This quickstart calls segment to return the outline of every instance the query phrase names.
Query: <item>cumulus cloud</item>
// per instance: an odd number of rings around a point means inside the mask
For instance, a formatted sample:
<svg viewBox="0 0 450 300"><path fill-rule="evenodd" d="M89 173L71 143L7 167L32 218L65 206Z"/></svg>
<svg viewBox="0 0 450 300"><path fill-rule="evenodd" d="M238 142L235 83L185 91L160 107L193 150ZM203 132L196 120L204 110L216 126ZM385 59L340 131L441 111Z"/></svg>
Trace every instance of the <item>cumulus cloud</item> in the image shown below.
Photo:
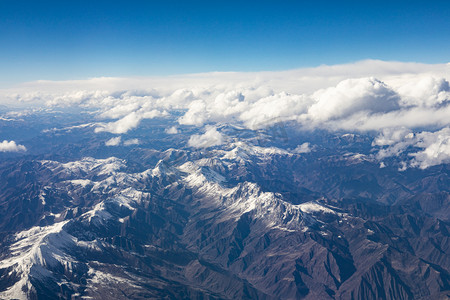
<svg viewBox="0 0 450 300"><path fill-rule="evenodd" d="M249 89L245 89L240 92L233 90L225 93L221 93L209 100L196 100L189 104L187 111L179 120L180 125L194 125L198 126L211 122L219 122L242 123L248 128L255 129L270 125L270 120L278 120L282 118L285 120L295 119L297 116L307 112L308 104L312 102L306 95L293 95L283 92L274 95L271 90L265 90L266 94L259 93L259 97L255 99L254 90ZM249 96L247 98L247 91Z"/></svg>
<svg viewBox="0 0 450 300"><path fill-rule="evenodd" d="M187 144L191 147L198 148L206 148L216 146L223 144L224 140L223 136L215 127L211 126L207 126L205 129L205 133L201 135L192 135L189 140Z"/></svg>
<svg viewBox="0 0 450 300"><path fill-rule="evenodd" d="M178 120L179 124L200 126L218 122L239 123L251 129L257 129L274 119L295 120L304 128L315 128L359 130L379 130L390 127L401 126L412 128L432 125L449 126L449 90L448 75L450 71L450 64L433 65L367 60L351 64L319 67L277 72L239 73L225 72L146 78L95 78L88 80L54 82L42 81L23 84L15 88L0 90L0 96L10 102L47 106L75 106L95 112L96 117L108 121L97 128L97 132L103 131L121 134L138 127L142 119L171 115ZM438 112L438 119L428 117Z"/></svg>
<svg viewBox="0 0 450 300"><path fill-rule="evenodd" d="M311 148L310 143L306 142L302 144L297 146L292 152L300 154L306 153L310 153L312 150L312 146Z"/></svg>
<svg viewBox="0 0 450 300"><path fill-rule="evenodd" d="M450 89L449 82L444 78L438 78L431 76L418 76L410 79L398 88L398 92L402 97L402 105L405 106L433 107L440 106L449 102L450 100Z"/></svg>
<svg viewBox="0 0 450 300"><path fill-rule="evenodd" d="M129 139L122 142L122 138L119 136L120 137L116 137L112 138L105 142L105 145L108 146L118 146L122 144L125 146L137 145L141 143L140 142L139 139L135 138L133 139Z"/></svg>
<svg viewBox="0 0 450 300"><path fill-rule="evenodd" d="M4 140L4 141L0 143L0 152L23 152L27 150L25 146L18 144L16 144L16 142L11 140L11 141Z"/></svg>
<svg viewBox="0 0 450 300"><path fill-rule="evenodd" d="M157 110L152 110L150 111L144 111L132 112L120 119L116 121L104 124L100 124L95 130L95 132L108 132L116 134L122 134L127 132L133 129L137 128L143 119L151 119L156 117L165 116L166 114L165 112L161 112Z"/></svg>
<svg viewBox="0 0 450 300"><path fill-rule="evenodd" d="M389 128L383 129L381 134L376 137L372 143L372 145L381 146L390 146L399 142L405 139L406 138L411 138L413 137L413 133L411 133L409 129L403 127L401 128Z"/></svg>
<svg viewBox="0 0 450 300"><path fill-rule="evenodd" d="M414 158L411 162L411 167L418 167L422 169L428 168L428 167L445 163L450 163L450 128L445 128L437 132L432 133L428 132L423 132L417 135L418 140L415 146L423 149L424 150L411 154Z"/></svg>
<svg viewBox="0 0 450 300"><path fill-rule="evenodd" d="M282 121L288 121L303 130L320 128L331 131L344 130L351 132L375 131L380 133L373 145L377 150L377 157L381 159L412 151L411 162L405 166L425 167L441 161L445 162L448 140L425 138L427 134L433 136L442 129L450 126L450 87L449 82L450 64L434 65L367 60L351 64L302 69L278 72L239 73L233 72L196 74L164 77L142 78L96 78L78 81L42 81L22 84L14 88L0 90L0 97L3 101L37 107L75 107L87 110L94 116L95 132L109 132L115 134L123 134L137 128L144 119L170 117L180 124L166 130L166 134L175 134L183 126L200 126L228 123L252 129L261 129ZM205 134L192 136L188 145L195 147L206 147L223 143L223 137L213 125L205 128ZM296 150L301 152L310 149L305 146Z"/></svg>
<svg viewBox="0 0 450 300"><path fill-rule="evenodd" d="M411 160L403 166L423 168L447 161L448 141L445 137L445 128L450 127L450 86L449 82L450 64L438 64L434 65L367 60L350 64L309 68L278 72L263 72L251 73L221 72L164 77L140 78L95 78L87 80L61 81L42 81L26 83L13 88L0 90L0 98L4 104L18 104L28 108L28 112L55 107L72 107L89 111L95 118L90 122L97 132L109 132L115 134L123 134L137 128L144 119L167 117L177 120L179 125L166 130L166 134L176 134L181 126L201 126L228 123L252 129L266 128L281 121L288 121L303 130L320 128L331 131L344 130L351 132L375 131L380 133L373 143L379 160L409 152ZM224 139L214 126L206 126L204 134L192 136L188 144L193 147L206 147L223 143ZM297 147L296 152L310 151L310 146L305 144ZM5 141L1 147L23 149L19 145L11 146ZM10 115L0 116L20 118L20 111L14 116ZM118 145L132 142L122 142L119 137L116 141ZM113 144L113 138L108 143Z"/></svg>
<svg viewBox="0 0 450 300"><path fill-rule="evenodd" d="M399 108L399 96L383 82L374 78L362 78L358 79L352 79L344 80L334 87L315 92L312 96L316 101L309 109L308 114L315 120L326 120L347 117L358 112L364 111L370 113L388 112Z"/></svg>
<svg viewBox="0 0 450 300"><path fill-rule="evenodd" d="M243 121L244 125L252 129L257 129L262 127L271 125L270 121L279 122L279 120L286 120L284 121L295 119L299 116L306 113L311 100L306 95L293 95L283 92L281 93L264 97L248 105L248 107L242 111L239 117L239 120Z"/></svg>
<svg viewBox="0 0 450 300"><path fill-rule="evenodd" d="M121 142L121 137L119 136L120 137L116 137L112 138L105 142L105 145L108 146L119 146Z"/></svg>
<svg viewBox="0 0 450 300"><path fill-rule="evenodd" d="M140 117L136 112L131 112L131 113L122 118L117 121L104 124L99 127L95 128L95 132L108 132L116 134L121 134L125 133L130 130L136 128L140 123L142 119L141 115Z"/></svg>
<svg viewBox="0 0 450 300"><path fill-rule="evenodd" d="M183 125L203 125L203 124L207 119L208 118L206 110L206 104L201 100L195 100L188 105L188 111L179 119L179 123Z"/></svg>
<svg viewBox="0 0 450 300"><path fill-rule="evenodd" d="M383 148L379 150L377 154L377 158L381 160L388 157L397 156L405 151L409 147L415 143L415 136L413 132L406 128L402 127L403 128L387 128L383 130L381 134L376 137L372 143L372 146L388 146L387 148Z"/></svg>
<svg viewBox="0 0 450 300"><path fill-rule="evenodd" d="M408 167L417 167L423 169L433 166L445 163L450 163L450 128L448 127L434 132L426 131L415 133L405 128L395 129L386 129L374 140L373 145L383 147L377 154L377 158L380 160L387 158L387 157L398 156L403 153L407 153L413 159L408 162L403 162L401 170L404 170Z"/></svg>
<svg viewBox="0 0 450 300"><path fill-rule="evenodd" d="M123 142L124 146L139 145L140 143L139 139L135 138L134 139L130 139L126 140Z"/></svg>
<svg viewBox="0 0 450 300"><path fill-rule="evenodd" d="M177 128L178 127L173 126L171 127L166 129L165 132L168 134L178 134L179 132Z"/></svg>

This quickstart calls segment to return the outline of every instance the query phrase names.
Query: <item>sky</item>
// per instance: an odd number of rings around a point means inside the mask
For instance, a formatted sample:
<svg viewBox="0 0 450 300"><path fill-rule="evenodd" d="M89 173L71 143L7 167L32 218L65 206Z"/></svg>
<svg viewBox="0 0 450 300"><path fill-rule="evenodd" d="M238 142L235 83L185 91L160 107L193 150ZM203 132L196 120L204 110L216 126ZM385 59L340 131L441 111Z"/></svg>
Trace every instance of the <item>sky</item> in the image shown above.
<svg viewBox="0 0 450 300"><path fill-rule="evenodd" d="M448 63L450 59L450 1L444 1L222 1L84 1L36 1L0 0L0 87L9 87L21 82L39 80L64 80L103 77L155 76L218 71L274 71L345 63L368 59L391 61L430 63Z"/></svg>

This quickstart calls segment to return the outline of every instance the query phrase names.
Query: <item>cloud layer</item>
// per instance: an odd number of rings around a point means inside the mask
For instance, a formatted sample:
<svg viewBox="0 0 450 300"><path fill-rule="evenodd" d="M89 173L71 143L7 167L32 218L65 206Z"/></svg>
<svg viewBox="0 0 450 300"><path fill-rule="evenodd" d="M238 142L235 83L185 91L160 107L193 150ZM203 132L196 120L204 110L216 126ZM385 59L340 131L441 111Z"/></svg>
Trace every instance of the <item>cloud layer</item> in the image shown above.
<svg viewBox="0 0 450 300"><path fill-rule="evenodd" d="M223 143L223 137L215 127L215 123L230 123L253 129L265 128L281 121L291 121L303 130L322 129L333 131L361 132L374 131L381 134L373 146L380 147L381 139L397 139L399 130L407 135L422 130L422 144L417 140L410 145L424 150L415 154L411 166L424 167L446 161L448 140L444 137L449 132L441 130L450 127L450 64L431 65L367 60L352 64L311 68L280 72L238 73L215 73L153 78L97 78L88 80L56 82L44 81L24 84L13 89L0 90L2 98L25 106L82 108L91 112L95 117L95 132L107 132L120 135L138 128L143 119L169 118L178 122L177 126L167 129L167 133L176 134L182 126L206 126L204 135L193 135L188 144L193 147L206 147ZM403 136L401 140L382 146L379 156L401 154L408 139ZM432 141L425 138L425 132L443 137Z"/></svg>

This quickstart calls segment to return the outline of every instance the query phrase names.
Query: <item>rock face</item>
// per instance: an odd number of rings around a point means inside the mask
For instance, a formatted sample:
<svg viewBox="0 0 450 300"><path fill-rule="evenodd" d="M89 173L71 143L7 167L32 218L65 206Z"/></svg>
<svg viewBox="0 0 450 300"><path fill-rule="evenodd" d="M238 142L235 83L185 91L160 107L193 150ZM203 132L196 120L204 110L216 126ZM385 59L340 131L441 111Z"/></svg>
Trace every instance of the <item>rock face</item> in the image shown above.
<svg viewBox="0 0 450 300"><path fill-rule="evenodd" d="M217 147L210 151L174 150L129 153L126 159L113 157L98 159L87 157L80 160L58 161L33 157L3 163L0 167L0 299L141 299L145 298L170 299L447 299L450 295L450 220L449 215L450 169L445 165L429 170L399 172L393 168L379 168L378 163L360 156L329 153L297 154L273 147L262 147L240 142Z"/></svg>

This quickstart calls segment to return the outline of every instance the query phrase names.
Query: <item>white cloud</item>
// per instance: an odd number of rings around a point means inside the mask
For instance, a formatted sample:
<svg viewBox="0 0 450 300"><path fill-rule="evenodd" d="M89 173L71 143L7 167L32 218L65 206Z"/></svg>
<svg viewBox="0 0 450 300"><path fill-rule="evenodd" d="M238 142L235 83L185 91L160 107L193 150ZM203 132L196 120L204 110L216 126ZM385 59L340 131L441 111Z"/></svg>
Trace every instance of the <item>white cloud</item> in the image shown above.
<svg viewBox="0 0 450 300"><path fill-rule="evenodd" d="M306 153L310 153L312 150L312 146L311 148L310 143L306 142L302 144L297 146L293 151L295 153L301 154Z"/></svg>
<svg viewBox="0 0 450 300"><path fill-rule="evenodd" d="M172 127L166 129L165 132L168 134L178 134L179 132L176 126L172 126Z"/></svg>
<svg viewBox="0 0 450 300"><path fill-rule="evenodd" d="M180 125L193 126L215 125L219 123L230 123L252 129L268 127L277 122L289 120L303 130L320 128L332 131L340 130L355 131L375 131L381 133L372 145L379 150L377 155L379 159L399 155L412 147L423 149L410 158L415 162L406 166L425 167L446 159L447 139L425 140L426 133L433 134L450 125L450 89L449 84L450 64L438 64L434 65L367 60L350 64L274 72L247 73L223 72L147 78L98 78L76 81L42 81L22 84L14 88L0 90L2 102L37 108L60 107L72 107L89 110L95 118L90 124L96 124L95 131L122 134L137 128L144 119L170 117L177 120ZM188 143L194 147L206 147L224 142L221 134L213 127L207 127L204 135L193 135ZM180 129L175 126L166 130L167 134L175 134ZM427 144L418 143L421 137ZM298 148L299 152L309 148ZM425 131L417 133L418 128Z"/></svg>
<svg viewBox="0 0 450 300"><path fill-rule="evenodd" d="M312 119L324 121L332 119L347 117L359 112L375 113L386 112L398 109L399 96L384 83L374 78L362 78L358 79L350 79L342 81L336 86L315 92L312 96L316 101L310 108L308 112Z"/></svg>
<svg viewBox="0 0 450 300"><path fill-rule="evenodd" d="M131 112L131 113L117 121L108 123L96 128L94 132L108 132L116 134L121 134L125 133L130 130L136 128L140 123L142 119L141 115L140 117L136 112Z"/></svg>
<svg viewBox="0 0 450 300"><path fill-rule="evenodd" d="M371 146L388 146L387 148L383 148L378 151L377 156L378 159L381 160L387 157L397 156L406 150L407 148L415 143L415 138L414 134L408 129L403 127L401 128L390 128L384 129L380 135L374 139Z"/></svg>
<svg viewBox="0 0 450 300"><path fill-rule="evenodd" d="M181 125L193 125L198 126L218 122L240 123L249 128L257 128L273 119L296 120L305 128L316 128L362 130L376 130L397 126L414 127L434 125L449 126L448 110L439 114L437 119L427 117L448 106L450 64L433 65L367 60L356 63L276 72L238 73L233 72L196 74L177 76L145 78L95 78L87 80L61 81L41 81L22 84L14 88L0 90L0 97L14 103L22 103L27 106L31 105L80 107L97 112L97 118L113 120L97 128L97 132L105 131L120 134L138 127L142 119L166 116L175 111L186 111L178 120Z"/></svg>
<svg viewBox="0 0 450 300"><path fill-rule="evenodd" d="M377 159L382 160L388 157L399 156L400 154L408 151L409 156L413 158L410 162L402 162L401 170L404 170L408 167L417 167L423 169L433 166L445 163L450 163L450 128L447 127L434 132L424 131L418 133L414 133L404 128L398 129L393 129L385 130L374 140L373 145L383 147L377 154ZM418 152L417 149L423 149Z"/></svg>
<svg viewBox="0 0 450 300"><path fill-rule="evenodd" d="M328 128L345 129L355 131L367 131L374 130L379 131L386 128L401 127L413 128L428 127L444 127L450 125L450 105L449 105L438 108L424 108L420 107L406 108L386 113L374 114L370 115L362 113L356 114L350 118L326 123Z"/></svg>
<svg viewBox="0 0 450 300"><path fill-rule="evenodd" d="M108 146L116 146L120 145L121 141L121 137L119 136L120 137L116 137L112 138L105 142L105 145Z"/></svg>
<svg viewBox="0 0 450 300"><path fill-rule="evenodd" d="M409 138L413 137L413 135L410 131L409 129L403 127L401 128L387 128L383 130L381 134L377 137L376 137L372 143L372 145L381 146L389 146L399 142L400 141L404 140L405 138Z"/></svg>
<svg viewBox="0 0 450 300"><path fill-rule="evenodd" d="M45 80L24 83L13 88L0 90L0 95L4 95L11 99L13 104L17 101L41 101L47 95L51 95L50 99L54 99L56 95L72 95L76 92L95 93L97 95L105 92L116 97L118 92L128 91L130 95L142 96L142 91L151 96L167 96L178 90L177 98L183 96L186 101L191 101L191 92L203 89L225 90L251 86L256 88L263 87L278 92L285 91L292 94L305 93L312 93L316 90L333 86L343 80L350 78L374 77L381 78L384 82L398 80L406 76L421 74L432 74L438 77L445 77L449 75L450 64L431 64L392 62L373 60L365 60L354 63L307 68L285 71L263 72L220 72L195 74L175 76L127 78L100 77L83 80L51 81ZM83 95L77 97L72 101L79 101L79 99L90 98ZM148 87L154 88L149 91Z"/></svg>
<svg viewBox="0 0 450 300"><path fill-rule="evenodd" d="M4 140L4 141L0 143L0 152L23 152L27 150L25 146L18 144L16 144L16 142L11 140L11 141Z"/></svg>
<svg viewBox="0 0 450 300"><path fill-rule="evenodd" d="M100 124L100 126L95 129L95 132L108 132L116 134L122 134L127 132L133 129L137 128L143 119L151 119L157 117L165 116L167 113L155 110L147 111L140 110L140 111L130 113L117 121L104 124Z"/></svg>
<svg viewBox="0 0 450 300"><path fill-rule="evenodd" d="M101 118L110 119L115 119L122 118L136 111L140 108L140 103L136 102L137 101L132 101L129 103L124 101L124 103L118 103L109 109L103 112L99 115Z"/></svg>
<svg viewBox="0 0 450 300"><path fill-rule="evenodd" d="M224 138L223 136L215 127L211 126L207 126L204 134L200 135L192 135L189 140L187 144L191 147L198 148L206 148L214 146L220 145L224 142Z"/></svg>
<svg viewBox="0 0 450 300"><path fill-rule="evenodd" d="M428 167L445 163L450 163L450 128L445 128L435 133L424 132L418 135L418 140L415 146L425 150L411 154L414 158L411 163L411 167L418 167L422 169L428 168Z"/></svg>
<svg viewBox="0 0 450 300"><path fill-rule="evenodd" d="M424 76L417 76L410 79L398 88L398 92L402 97L402 105L407 106L432 107L440 106L450 101L450 91L449 82L444 78L438 78L426 75Z"/></svg>
<svg viewBox="0 0 450 300"><path fill-rule="evenodd" d="M137 145L141 143L140 142L139 139L135 138L133 139L129 139L122 142L122 138L119 136L120 137L116 137L112 138L105 142L105 145L108 146L118 146L122 144L125 146Z"/></svg>
<svg viewBox="0 0 450 300"><path fill-rule="evenodd" d="M281 120L289 120L296 119L298 116L306 113L309 105L312 101L305 95L293 95L283 92L281 93L264 97L255 102L251 103L240 112L239 120L243 121L246 126L250 128L255 129L270 125Z"/></svg>
<svg viewBox="0 0 450 300"><path fill-rule="evenodd" d="M139 139L135 138L133 139L131 139L125 140L123 144L125 145L123 146L137 145L141 144L140 143Z"/></svg>
<svg viewBox="0 0 450 300"><path fill-rule="evenodd" d="M207 115L206 108L206 104L201 100L195 100L188 105L188 111L179 119L179 123L183 125L203 125L205 121L207 121L208 116Z"/></svg>

